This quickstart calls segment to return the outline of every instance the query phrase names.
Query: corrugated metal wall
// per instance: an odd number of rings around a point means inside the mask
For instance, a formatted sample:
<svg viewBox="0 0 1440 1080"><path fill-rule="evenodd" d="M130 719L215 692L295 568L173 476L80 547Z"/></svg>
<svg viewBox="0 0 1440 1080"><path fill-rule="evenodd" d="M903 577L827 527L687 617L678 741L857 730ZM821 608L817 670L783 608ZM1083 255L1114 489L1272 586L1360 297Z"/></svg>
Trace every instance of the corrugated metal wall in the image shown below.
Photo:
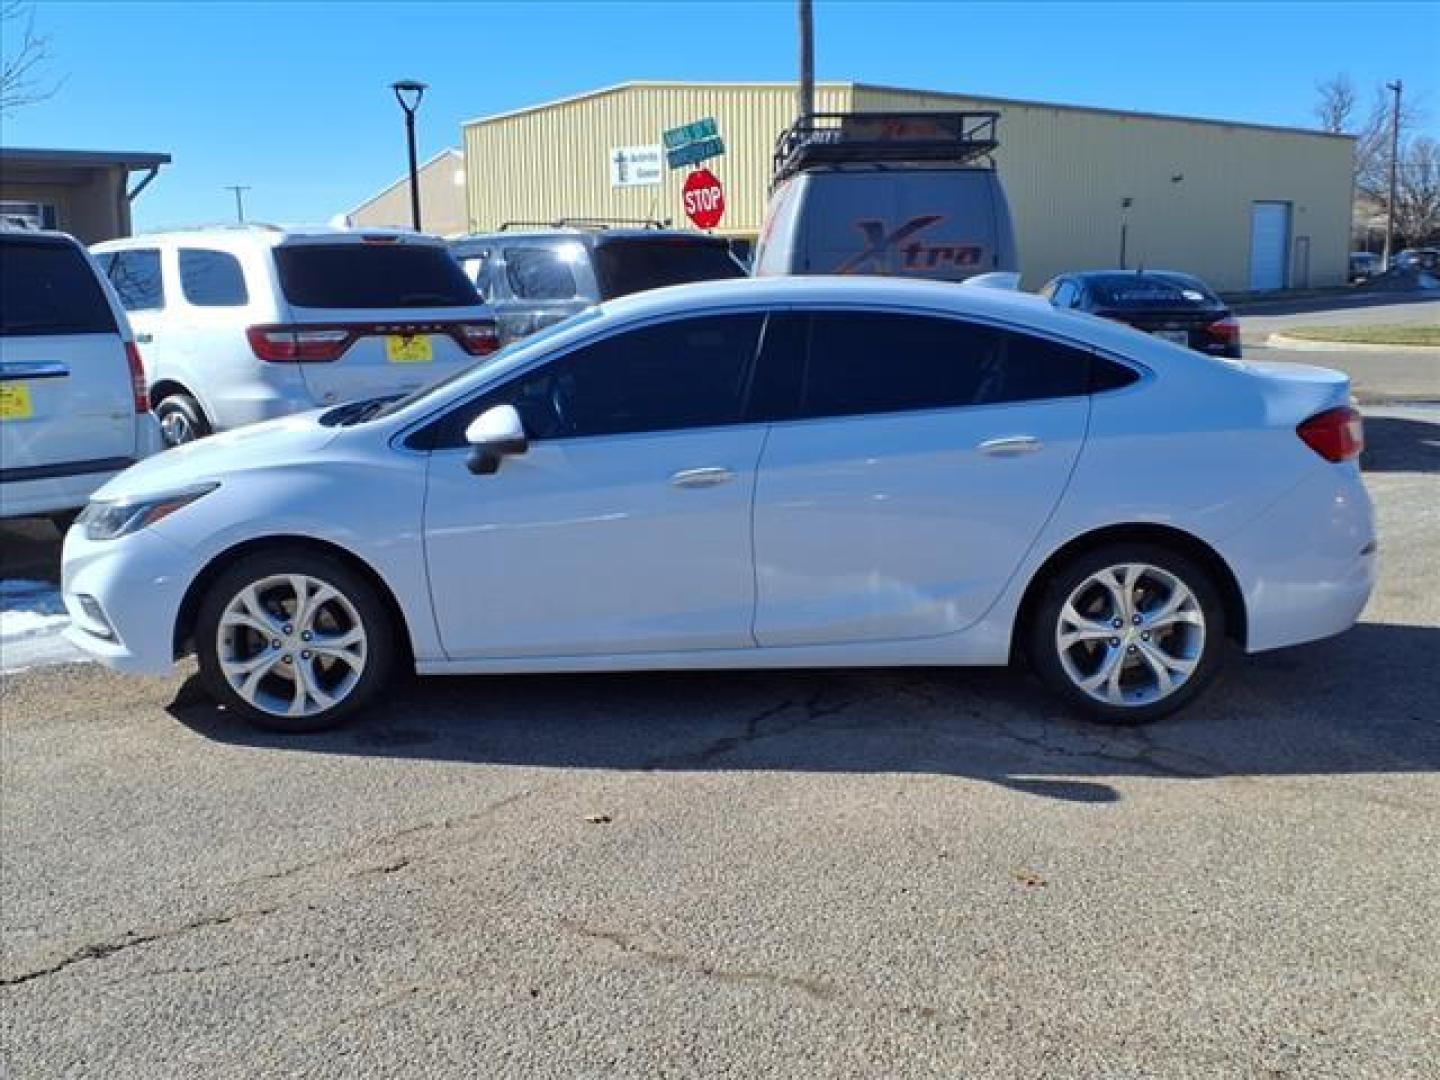
<svg viewBox="0 0 1440 1080"><path fill-rule="evenodd" d="M609 156L615 147L660 144L662 131L708 117L716 118L727 153L704 163L725 185L726 214L717 233L747 235L757 232L768 193L771 153L777 134L794 120L795 87L767 84L711 86L700 84L626 87L465 126L464 139L471 224L475 231L490 230L509 220L552 220L558 216L673 219L677 226L688 226L680 198L686 170L666 170L661 186L611 188ZM843 111L849 106L849 84L823 84L817 87L817 107L824 111Z"/></svg>
<svg viewBox="0 0 1440 1080"><path fill-rule="evenodd" d="M997 159L1014 219L1026 287L1035 288L1063 270L1118 266L1123 197L1134 200L1128 213L1127 264L1184 270L1198 275L1222 291L1248 288L1251 205L1260 200L1292 203L1290 284L1294 287L1343 284L1347 275L1351 203L1352 140L1307 133L988 101L984 99L856 86L856 109L997 109L1001 113ZM1302 261L1308 246L1308 282Z"/></svg>
<svg viewBox="0 0 1440 1080"><path fill-rule="evenodd" d="M1251 204L1260 200L1292 203L1291 286L1342 284L1349 246L1351 140L1312 134L831 83L816 87L820 111L985 108L1001 111L999 164L1015 220L1025 287L1034 288L1061 270L1117 266L1123 198L1129 197L1128 263L1193 271L1224 291L1248 287ZM680 189L685 171L667 172L662 186L621 189L610 187L609 156L612 147L659 143L661 130L714 115L727 146L726 156L706 164L726 185L727 207L722 233L748 235L757 232L763 215L774 139L794 115L794 87L789 85L632 84L546 107L467 125L464 130L471 228L490 229L507 220L549 220L561 215L670 218L684 226Z"/></svg>

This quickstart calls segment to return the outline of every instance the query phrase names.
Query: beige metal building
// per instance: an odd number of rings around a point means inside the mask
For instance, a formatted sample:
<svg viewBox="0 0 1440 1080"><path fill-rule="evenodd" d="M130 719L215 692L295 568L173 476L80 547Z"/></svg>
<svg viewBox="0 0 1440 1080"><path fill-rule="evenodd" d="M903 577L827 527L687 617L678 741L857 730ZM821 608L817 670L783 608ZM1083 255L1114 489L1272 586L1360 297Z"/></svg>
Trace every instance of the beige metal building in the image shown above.
<svg viewBox="0 0 1440 1080"><path fill-rule="evenodd" d="M1195 272L1220 290L1240 291L1341 284L1346 279L1351 210L1352 138L1304 130L845 83L818 84L816 111L995 110L1000 113L998 164L1012 208L1025 287L1035 288L1059 271L1118 266L1123 229L1128 263ZM469 230L483 232L509 221L549 221L563 216L666 219L685 225L680 192L686 170L637 170L625 164L658 151L662 131L709 117L716 119L727 153L705 164L726 186L726 213L718 233L745 238L758 234L768 193L774 140L796 112L794 84L719 84L634 82L462 124Z"/></svg>
<svg viewBox="0 0 1440 1080"><path fill-rule="evenodd" d="M447 236L458 235L467 231L464 159L459 149L447 148L417 167L421 203L421 225L426 232ZM346 213L346 217L353 226L363 227L411 228L412 222L409 178L407 174Z"/></svg>

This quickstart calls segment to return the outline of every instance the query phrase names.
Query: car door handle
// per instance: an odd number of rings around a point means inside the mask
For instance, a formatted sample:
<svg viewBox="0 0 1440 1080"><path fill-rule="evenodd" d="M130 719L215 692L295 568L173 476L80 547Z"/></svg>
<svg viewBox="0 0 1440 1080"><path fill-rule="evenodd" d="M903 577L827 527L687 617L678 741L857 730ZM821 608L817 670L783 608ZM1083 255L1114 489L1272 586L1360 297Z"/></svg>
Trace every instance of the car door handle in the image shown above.
<svg viewBox="0 0 1440 1080"><path fill-rule="evenodd" d="M149 344L153 342L153 334L148 332L140 332L135 334L136 342L139 344Z"/></svg>
<svg viewBox="0 0 1440 1080"><path fill-rule="evenodd" d="M729 469L722 467L704 467L679 471L672 475L671 482L674 486L684 488L700 488L716 486L727 482L733 479L733 473Z"/></svg>
<svg viewBox="0 0 1440 1080"><path fill-rule="evenodd" d="M1022 435L996 438L981 442L977 448L980 452L989 456L1002 457L1012 457L1035 452L1043 448L1043 442L1034 436Z"/></svg>
<svg viewBox="0 0 1440 1080"><path fill-rule="evenodd" d="M12 362L0 364L0 381L31 380L65 378L70 375L70 368L63 363L45 362Z"/></svg>

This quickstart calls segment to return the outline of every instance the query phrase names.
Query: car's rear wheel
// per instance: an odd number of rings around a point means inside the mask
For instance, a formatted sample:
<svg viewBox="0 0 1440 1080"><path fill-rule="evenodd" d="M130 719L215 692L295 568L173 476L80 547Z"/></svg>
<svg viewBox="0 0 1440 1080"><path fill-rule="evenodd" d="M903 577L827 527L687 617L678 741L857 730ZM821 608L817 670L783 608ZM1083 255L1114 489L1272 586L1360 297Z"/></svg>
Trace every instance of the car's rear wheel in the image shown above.
<svg viewBox="0 0 1440 1080"><path fill-rule="evenodd" d="M163 398L154 408L166 447L172 447L195 441L212 434L212 428L198 402L192 397L183 393L173 393Z"/></svg>
<svg viewBox="0 0 1440 1080"><path fill-rule="evenodd" d="M197 617L195 638L202 679L214 698L258 726L289 732L307 732L325 729L371 701L388 679L395 652L393 619L373 585L339 559L315 552L265 552L245 557L223 572L204 596Z"/></svg>
<svg viewBox="0 0 1440 1080"><path fill-rule="evenodd" d="M1153 544L1122 543L1091 550L1062 567L1046 588L1029 626L1029 657L1040 677L1068 703L1091 718L1114 723L1144 723L1176 711L1194 699L1219 670L1225 652L1225 612L1216 586L1208 573L1187 556Z"/></svg>

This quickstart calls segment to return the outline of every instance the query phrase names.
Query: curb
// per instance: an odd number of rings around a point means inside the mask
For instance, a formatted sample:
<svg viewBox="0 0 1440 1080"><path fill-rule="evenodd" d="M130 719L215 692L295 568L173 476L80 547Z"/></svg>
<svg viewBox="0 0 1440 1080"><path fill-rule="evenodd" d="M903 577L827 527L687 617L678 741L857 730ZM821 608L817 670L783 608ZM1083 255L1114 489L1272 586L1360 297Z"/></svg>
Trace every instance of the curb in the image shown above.
<svg viewBox="0 0 1440 1080"><path fill-rule="evenodd" d="M1440 345L1411 345L1338 342L1297 338L1278 333L1271 333L1264 343L1267 347L1321 352L1332 351L1336 352L1389 353L1397 352L1435 354L1440 356Z"/></svg>

